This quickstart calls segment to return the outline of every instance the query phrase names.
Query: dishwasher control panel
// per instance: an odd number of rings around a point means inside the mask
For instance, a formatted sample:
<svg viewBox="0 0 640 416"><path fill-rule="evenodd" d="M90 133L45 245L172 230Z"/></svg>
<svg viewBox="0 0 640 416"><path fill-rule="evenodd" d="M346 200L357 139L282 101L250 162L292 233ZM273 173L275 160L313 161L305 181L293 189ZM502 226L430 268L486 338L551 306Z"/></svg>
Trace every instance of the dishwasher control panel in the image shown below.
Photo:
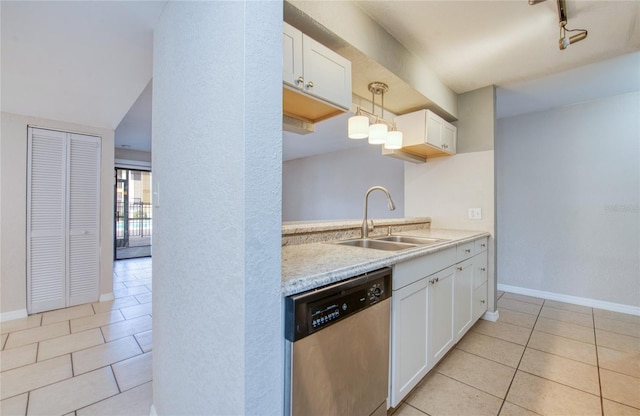
<svg viewBox="0 0 640 416"><path fill-rule="evenodd" d="M305 337L353 314L377 303L391 296L391 268L385 268L359 276L328 286L285 298L285 338L290 341L296 341Z"/></svg>

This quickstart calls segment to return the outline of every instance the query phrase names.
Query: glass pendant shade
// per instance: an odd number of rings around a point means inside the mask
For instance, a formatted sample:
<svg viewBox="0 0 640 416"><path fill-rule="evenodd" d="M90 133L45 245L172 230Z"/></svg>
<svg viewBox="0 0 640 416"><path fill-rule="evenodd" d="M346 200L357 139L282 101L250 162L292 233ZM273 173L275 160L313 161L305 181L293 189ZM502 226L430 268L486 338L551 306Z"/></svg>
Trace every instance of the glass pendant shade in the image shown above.
<svg viewBox="0 0 640 416"><path fill-rule="evenodd" d="M391 149L393 150L402 148L403 134L402 132L398 131L390 131L388 133L386 142L384 146L387 149Z"/></svg>
<svg viewBox="0 0 640 416"><path fill-rule="evenodd" d="M348 137L351 139L364 139L368 137L369 133L369 121L368 117L364 116L353 116L348 119Z"/></svg>
<svg viewBox="0 0 640 416"><path fill-rule="evenodd" d="M379 123L377 124L373 124L369 126L369 144L385 144L387 139L388 131L388 127L384 124Z"/></svg>

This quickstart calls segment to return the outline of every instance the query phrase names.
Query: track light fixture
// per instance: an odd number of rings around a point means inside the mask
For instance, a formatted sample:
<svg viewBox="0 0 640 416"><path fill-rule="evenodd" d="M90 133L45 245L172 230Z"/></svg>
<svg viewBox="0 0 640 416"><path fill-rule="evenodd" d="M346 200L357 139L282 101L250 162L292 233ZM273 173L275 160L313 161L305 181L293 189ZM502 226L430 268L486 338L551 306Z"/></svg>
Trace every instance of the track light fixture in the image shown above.
<svg viewBox="0 0 640 416"><path fill-rule="evenodd" d="M562 50L566 49L569 45L575 43L584 39L587 37L587 30L580 29L576 29L572 30L568 29L564 26L560 26L560 30L559 49ZM578 33L567 38L567 32L578 32Z"/></svg>
<svg viewBox="0 0 640 416"><path fill-rule="evenodd" d="M570 45L586 38L588 33L587 29L568 29L566 26L568 21L566 11L566 0L557 0L558 17L560 30L559 45L559 49L562 50L566 49ZM546 0L528 0L529 5L534 5L542 2ZM579 32L575 34L567 37L567 32Z"/></svg>

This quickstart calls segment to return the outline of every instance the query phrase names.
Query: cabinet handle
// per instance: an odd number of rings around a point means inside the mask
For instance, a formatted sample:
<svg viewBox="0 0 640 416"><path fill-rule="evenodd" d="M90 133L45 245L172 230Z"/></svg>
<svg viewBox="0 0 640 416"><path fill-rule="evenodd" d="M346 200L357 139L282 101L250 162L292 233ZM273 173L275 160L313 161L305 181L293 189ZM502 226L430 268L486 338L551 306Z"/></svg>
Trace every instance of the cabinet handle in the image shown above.
<svg viewBox="0 0 640 416"><path fill-rule="evenodd" d="M463 267L457 267L458 272L459 271L462 271L463 269Z"/></svg>
<svg viewBox="0 0 640 416"><path fill-rule="evenodd" d="M472 251L469 249L465 249L465 253L469 253Z"/></svg>
<svg viewBox="0 0 640 416"><path fill-rule="evenodd" d="M482 271L483 272L487 271L486 270L486 268L483 267L479 269Z"/></svg>
<svg viewBox="0 0 640 416"><path fill-rule="evenodd" d="M304 79L301 75L295 82L296 86L299 86L297 87L302 88L304 84Z"/></svg>
<svg viewBox="0 0 640 416"><path fill-rule="evenodd" d="M483 243L482 242L481 247L485 248L486 246L487 245Z"/></svg>
<svg viewBox="0 0 640 416"><path fill-rule="evenodd" d="M481 300L481 303L484 304L486 303L485 300Z"/></svg>
<svg viewBox="0 0 640 416"><path fill-rule="evenodd" d="M311 81L306 85L306 89L310 89L314 87L313 81L312 83Z"/></svg>
<svg viewBox="0 0 640 416"><path fill-rule="evenodd" d="M435 282L439 282L439 278L435 278Z"/></svg>

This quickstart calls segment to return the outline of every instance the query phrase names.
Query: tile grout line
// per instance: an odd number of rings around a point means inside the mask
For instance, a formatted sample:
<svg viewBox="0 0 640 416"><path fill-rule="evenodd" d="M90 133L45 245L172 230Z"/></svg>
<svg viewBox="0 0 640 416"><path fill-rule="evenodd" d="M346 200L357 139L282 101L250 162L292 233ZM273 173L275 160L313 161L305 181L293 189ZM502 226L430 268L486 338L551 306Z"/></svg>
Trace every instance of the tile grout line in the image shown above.
<svg viewBox="0 0 640 416"><path fill-rule="evenodd" d="M596 361L598 377L598 384L600 400L601 410L601 415L604 416L604 400L602 392L602 386L601 373L599 359L598 349L597 336L595 320L595 314L592 307L592 319L593 323L594 341L594 345L596 357Z"/></svg>
<svg viewBox="0 0 640 416"><path fill-rule="evenodd" d="M113 363L109 365L109 366L117 387L118 389L118 394L124 393L120 386L114 370L113 367Z"/></svg>
<svg viewBox="0 0 640 416"><path fill-rule="evenodd" d="M543 307L546 300L544 300L540 308L537 316L533 326L531 329L529 336L525 345L521 356L516 367L514 374L505 393L505 396L502 402L498 411L498 416L502 410L514 381L516 376L518 372L523 358L526 351L539 317ZM529 410L531 409L526 409Z"/></svg>
<svg viewBox="0 0 640 416"><path fill-rule="evenodd" d="M447 378L475 390L479 391L492 397L494 397L503 402L503 404L506 399L506 393L509 391L505 392L505 398L502 398L472 385L448 375L440 372L436 370L436 374ZM502 403L501 405L498 413L498 415L500 410L502 407Z"/></svg>
<svg viewBox="0 0 640 416"><path fill-rule="evenodd" d="M31 391L28 391L27 394L27 403L25 411L25 415L28 415L29 413L29 408Z"/></svg>
<svg viewBox="0 0 640 416"><path fill-rule="evenodd" d="M431 416L431 415L413 406L407 402L403 401L402 403L406 404L405 405L410 407L427 416Z"/></svg>

